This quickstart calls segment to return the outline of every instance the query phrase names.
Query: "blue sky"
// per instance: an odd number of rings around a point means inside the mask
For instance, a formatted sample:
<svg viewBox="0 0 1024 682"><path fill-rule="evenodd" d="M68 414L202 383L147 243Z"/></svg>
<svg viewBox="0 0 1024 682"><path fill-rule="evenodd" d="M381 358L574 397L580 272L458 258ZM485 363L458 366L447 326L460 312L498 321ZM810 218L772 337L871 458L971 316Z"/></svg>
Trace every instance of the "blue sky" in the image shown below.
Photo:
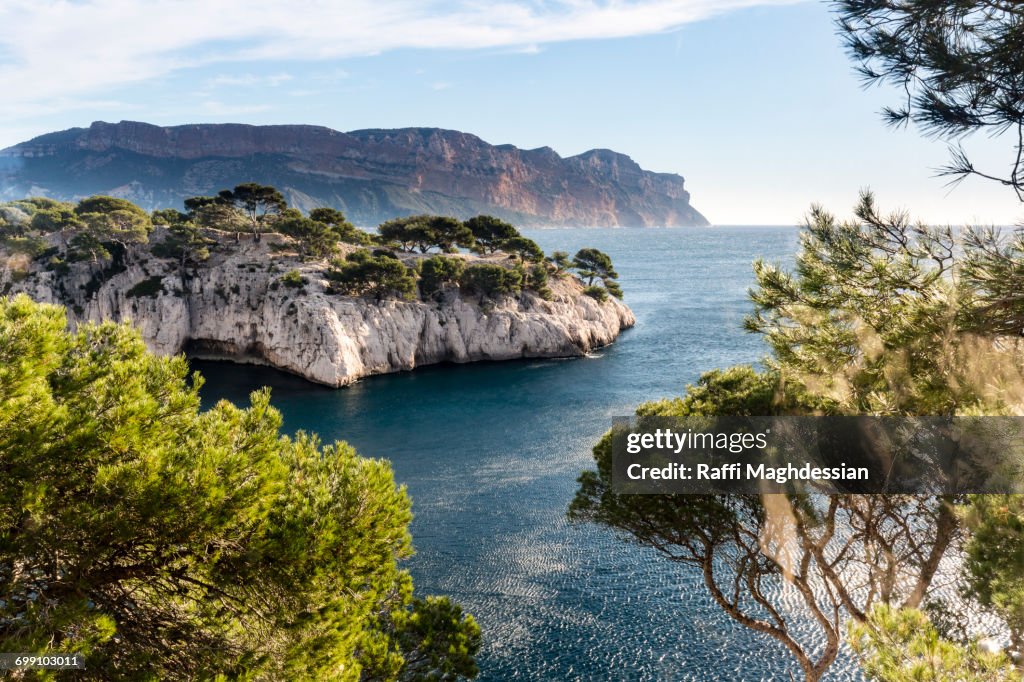
<svg viewBox="0 0 1024 682"><path fill-rule="evenodd" d="M933 172L946 161L946 144L883 125L877 111L898 96L890 89L863 90L839 44L827 3L786 0L540 0L497 2L415 0L291 0L158 0L146 4L124 0L5 0L0 12L0 42L0 79L6 93L0 102L0 148L52 130L88 125L92 120L139 120L166 125L201 122L309 123L345 130L370 127L435 126L471 132L494 144L509 143L526 148L548 145L566 157L598 146L626 153L646 168L685 175L693 204L717 224L794 224L814 201L846 215L861 187L872 187L883 206L907 209L930 223L1014 223L1024 212L1010 191L972 179L951 192ZM1011 141L978 138L966 143L978 168L1000 170L1010 162Z"/></svg>

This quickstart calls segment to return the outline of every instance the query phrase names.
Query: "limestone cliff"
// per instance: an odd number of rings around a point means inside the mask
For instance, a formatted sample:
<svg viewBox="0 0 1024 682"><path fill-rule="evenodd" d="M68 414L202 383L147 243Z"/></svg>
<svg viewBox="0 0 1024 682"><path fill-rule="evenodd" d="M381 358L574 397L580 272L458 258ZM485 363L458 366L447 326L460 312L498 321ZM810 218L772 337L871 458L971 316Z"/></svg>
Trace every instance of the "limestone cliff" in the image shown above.
<svg viewBox="0 0 1024 682"><path fill-rule="evenodd" d="M211 259L182 278L174 261L157 258L145 246L131 246L108 264L75 263L62 272L48 270L40 261L0 256L0 293L25 292L38 301L65 304L72 327L84 321L131 320L152 350L160 354L187 353L270 365L330 386L343 386L368 375L407 370L424 364L537 357L572 357L612 342L623 329L635 323L631 310L614 298L602 304L584 294L577 280L552 278L553 301L546 301L530 291L493 300L463 294L456 288L445 291L439 300L419 301L377 300L328 294L323 277L324 263L304 263L281 253L287 238L265 234L261 242L224 240ZM282 273L299 269L307 283L300 288L282 284Z"/></svg>
<svg viewBox="0 0 1024 682"><path fill-rule="evenodd" d="M481 213L493 214L521 226L591 226L660 227L707 225L707 221L691 204L682 176L644 170L627 155L599 148L565 159L548 147L526 150L510 145L493 145L468 133L431 128L341 132L322 127L297 125L254 126L235 124L207 124L164 127L124 120L50 133L0 151L0 198L16 199L35 194L69 201L95 194L108 194L128 199L145 208L181 207L184 197L209 194L245 181L273 185L284 192L291 205L306 210L322 205L339 209L358 225L371 226L393 217L421 213L450 215L462 219Z"/></svg>

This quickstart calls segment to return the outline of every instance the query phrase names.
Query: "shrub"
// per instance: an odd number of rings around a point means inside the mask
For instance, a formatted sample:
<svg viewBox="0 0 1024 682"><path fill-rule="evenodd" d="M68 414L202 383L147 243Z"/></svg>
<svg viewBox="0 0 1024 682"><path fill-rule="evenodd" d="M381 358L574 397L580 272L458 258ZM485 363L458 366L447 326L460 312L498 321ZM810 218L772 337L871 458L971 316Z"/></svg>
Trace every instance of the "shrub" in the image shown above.
<svg viewBox="0 0 1024 682"><path fill-rule="evenodd" d="M302 287L307 283L306 279L302 277L299 271L293 269L286 273L280 277L280 282L290 288L298 288Z"/></svg>
<svg viewBox="0 0 1024 682"><path fill-rule="evenodd" d="M597 299L603 302L609 294L619 299L623 298L623 293L617 281L619 275L615 271L608 255L596 249L587 248L579 250L573 259L572 266L577 272L581 279L585 280L588 291L595 287L595 281L601 283L605 292L605 297Z"/></svg>
<svg viewBox="0 0 1024 682"><path fill-rule="evenodd" d="M310 211L309 215L310 219L326 226L337 235L338 240L348 243L362 245L372 244L374 236L358 229L347 220L342 212L329 208L317 208Z"/></svg>
<svg viewBox="0 0 1024 682"><path fill-rule="evenodd" d="M522 274L518 271L491 264L475 264L466 268L460 277L459 283L462 288L479 293L482 296L492 296L518 293L522 287Z"/></svg>
<svg viewBox="0 0 1024 682"><path fill-rule="evenodd" d="M465 263L459 258L440 256L435 256L421 261L420 289L424 296L429 296L440 290L445 284L458 283L460 277L465 269Z"/></svg>
<svg viewBox="0 0 1024 682"><path fill-rule="evenodd" d="M474 251L481 253L489 253L500 250L504 241L521 236L516 228L508 223L492 216L486 215L478 215L466 221L465 225L473 234L475 241Z"/></svg>
<svg viewBox="0 0 1024 682"><path fill-rule="evenodd" d="M564 251L555 251L546 259L554 268L554 274L558 277L565 277L573 266L573 264L569 257L568 253Z"/></svg>
<svg viewBox="0 0 1024 682"><path fill-rule="evenodd" d="M519 236L502 241L499 249L525 262L542 262L544 259L544 253L537 243L526 237Z"/></svg>
<svg viewBox="0 0 1024 682"><path fill-rule="evenodd" d="M587 287L586 287L583 293L588 296L594 299L600 303L605 303L608 299L608 293L606 289L599 285L592 285Z"/></svg>
<svg viewBox="0 0 1024 682"><path fill-rule="evenodd" d="M156 298L162 290L163 276L152 276L137 283L126 292L126 296L130 298L145 297Z"/></svg>
<svg viewBox="0 0 1024 682"><path fill-rule="evenodd" d="M332 292L348 295L373 295L379 300L392 295L405 299L413 298L416 288L416 282L409 269L399 260L392 256L374 256L364 249L350 254L346 259L335 261L326 274L331 286Z"/></svg>
<svg viewBox="0 0 1024 682"><path fill-rule="evenodd" d="M66 275L71 269L69 264L61 258L57 256L51 256L46 265L46 269L55 273L59 276Z"/></svg>
<svg viewBox="0 0 1024 682"><path fill-rule="evenodd" d="M295 239L295 244L301 259L320 259L325 258L335 253L339 239L339 234L325 224L299 215L289 217L278 221L275 227L280 232Z"/></svg>
<svg viewBox="0 0 1024 682"><path fill-rule="evenodd" d="M469 228L459 221L451 217L427 215L415 215L386 221L377 227L382 241L400 243L405 250L416 248L425 253L432 248L445 252L456 252L458 247L472 247L474 243L473 235Z"/></svg>
<svg viewBox="0 0 1024 682"><path fill-rule="evenodd" d="M36 258L43 254L47 249L47 241L41 237L29 235L27 236L0 236L0 247L2 247L12 254L22 254L27 255L32 258Z"/></svg>
<svg viewBox="0 0 1024 682"><path fill-rule="evenodd" d="M546 265L542 263L538 263L531 268L528 279L528 287L532 289L545 300L552 300L553 294L548 285L549 281L549 274Z"/></svg>

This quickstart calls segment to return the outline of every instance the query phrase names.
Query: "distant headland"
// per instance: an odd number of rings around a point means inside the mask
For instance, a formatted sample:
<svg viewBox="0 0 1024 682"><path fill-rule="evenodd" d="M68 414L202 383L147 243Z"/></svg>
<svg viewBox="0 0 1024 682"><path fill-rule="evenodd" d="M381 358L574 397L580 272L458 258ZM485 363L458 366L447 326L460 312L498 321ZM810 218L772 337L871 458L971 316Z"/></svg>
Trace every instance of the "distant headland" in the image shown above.
<svg viewBox="0 0 1024 682"><path fill-rule="evenodd" d="M96 194L125 198L148 210L181 207L184 199L250 180L280 188L292 206L305 210L325 206L343 211L355 224L369 226L394 217L423 213L448 215L462 219L484 212L526 227L604 227L703 226L709 223L690 203L683 176L646 171L626 155L600 148L564 158L548 147L526 150L510 145L492 145L471 134L434 128L374 129L340 132L325 127L298 125L201 124L164 127L126 120L118 123L95 122L91 126L46 134L0 151L0 199L15 199L41 195L70 202Z"/></svg>

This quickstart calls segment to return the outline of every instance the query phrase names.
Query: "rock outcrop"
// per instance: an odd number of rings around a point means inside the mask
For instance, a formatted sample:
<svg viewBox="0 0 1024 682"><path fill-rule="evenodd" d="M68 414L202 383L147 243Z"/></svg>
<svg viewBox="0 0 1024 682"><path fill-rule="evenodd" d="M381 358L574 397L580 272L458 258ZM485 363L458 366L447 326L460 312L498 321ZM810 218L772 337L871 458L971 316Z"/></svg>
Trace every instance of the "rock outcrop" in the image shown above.
<svg viewBox="0 0 1024 682"><path fill-rule="evenodd" d="M708 222L691 204L681 175L646 171L627 156L608 150L593 150L565 159L548 147L524 151L511 145L495 146L467 133L430 128L341 132L322 127L294 125L254 126L235 124L211 124L168 127L125 121L115 124L102 122L49 134L0 151L0 198L13 199L35 194L70 201L96 193L124 197L148 209L180 206L185 197L210 194L246 181L278 186L296 208L328 206L340 209L359 225L373 225L397 216L419 213L448 214L461 219L486 212L522 226L704 226Z"/></svg>
<svg viewBox="0 0 1024 682"><path fill-rule="evenodd" d="M400 371L431 363L542 357L573 357L612 342L623 329L635 323L631 310L614 298L602 303L584 294L577 280L552 278L553 300L547 301L529 291L492 300L464 294L454 287L427 301L376 300L328 294L323 277L324 263L303 263L280 253L284 237L266 234L260 243L243 236L241 243L226 242L211 259L183 278L174 261L157 258L146 247L131 246L108 264L75 263L62 272L49 270L39 261L0 256L0 293L25 292L35 300L65 305L72 327L85 321L132 320L151 350L164 355L181 353L271 365L329 386L343 386L368 375ZM307 283L301 287L289 287L281 281L282 273L298 269Z"/></svg>

